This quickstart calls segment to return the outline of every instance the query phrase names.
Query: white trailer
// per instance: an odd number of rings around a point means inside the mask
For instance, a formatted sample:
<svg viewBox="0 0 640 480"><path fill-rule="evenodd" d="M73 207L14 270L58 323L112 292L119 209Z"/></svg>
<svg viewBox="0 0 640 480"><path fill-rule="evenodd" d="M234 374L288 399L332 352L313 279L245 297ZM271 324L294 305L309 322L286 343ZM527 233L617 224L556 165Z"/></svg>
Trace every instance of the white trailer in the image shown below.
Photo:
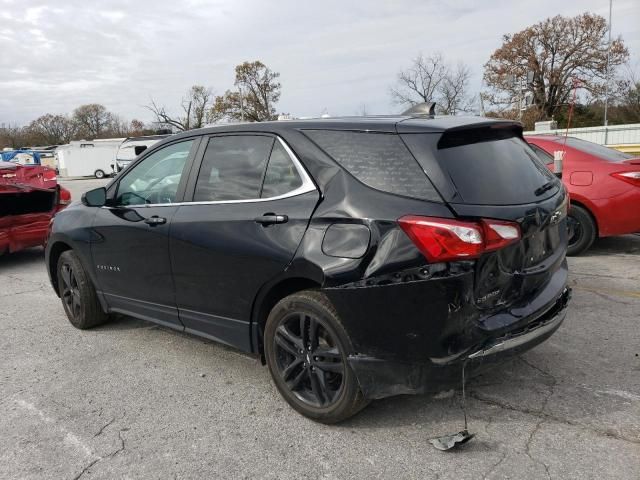
<svg viewBox="0 0 640 480"><path fill-rule="evenodd" d="M116 155L117 171L120 171L127 167L138 155L151 146L170 135L148 135L150 136L130 137L125 139L120 145Z"/></svg>
<svg viewBox="0 0 640 480"><path fill-rule="evenodd" d="M93 176L97 178L102 178L114 174L116 169L116 153L124 138L116 138L112 139L102 139L87 141L73 141L66 145L59 146L55 152L57 167L61 176L72 177L80 177Z"/></svg>

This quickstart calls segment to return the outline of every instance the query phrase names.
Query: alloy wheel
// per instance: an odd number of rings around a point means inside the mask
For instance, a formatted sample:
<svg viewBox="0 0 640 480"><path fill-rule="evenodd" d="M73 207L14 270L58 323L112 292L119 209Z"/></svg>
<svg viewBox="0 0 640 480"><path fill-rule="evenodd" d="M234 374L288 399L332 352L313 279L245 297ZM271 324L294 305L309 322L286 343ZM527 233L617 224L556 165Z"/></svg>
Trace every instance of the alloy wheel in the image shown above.
<svg viewBox="0 0 640 480"><path fill-rule="evenodd" d="M323 408L330 406L338 400L344 387L344 377L346 365L338 343L329 329L313 316L305 313L295 313L283 318L276 330L273 340L278 373L292 393L303 402L312 406Z"/></svg>
<svg viewBox="0 0 640 480"><path fill-rule="evenodd" d="M64 263L61 267L61 278L62 282L61 295L64 305L68 313L76 320L81 314L81 296L77 279L71 264Z"/></svg>

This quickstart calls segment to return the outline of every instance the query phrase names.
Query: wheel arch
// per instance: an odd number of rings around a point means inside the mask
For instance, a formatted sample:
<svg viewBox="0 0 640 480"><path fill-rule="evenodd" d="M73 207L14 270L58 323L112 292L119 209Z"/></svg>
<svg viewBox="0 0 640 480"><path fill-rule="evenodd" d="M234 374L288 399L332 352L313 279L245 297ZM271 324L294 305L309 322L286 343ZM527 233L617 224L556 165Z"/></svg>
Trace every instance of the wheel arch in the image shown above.
<svg viewBox="0 0 640 480"><path fill-rule="evenodd" d="M597 216L593 213L593 209L588 205L580 199L576 199L573 195L570 195L570 204L578 206L584 209L589 215L592 219L594 223L596 231L595 235L598 239L600 230Z"/></svg>
<svg viewBox="0 0 640 480"><path fill-rule="evenodd" d="M72 250L72 247L67 243L63 241L56 241L50 248L48 258L48 262L47 266L51 281L53 287L56 294L60 296L58 285L57 271L57 267L58 261L60 257L65 251Z"/></svg>
<svg viewBox="0 0 640 480"><path fill-rule="evenodd" d="M260 355L261 361L264 365L265 363L263 348L263 336L264 328L268 316L273 307L281 300L287 296L308 289L320 288L321 284L316 280L302 276L294 276L286 278L280 280L263 288L256 297L252 310L251 321L251 340L252 350Z"/></svg>

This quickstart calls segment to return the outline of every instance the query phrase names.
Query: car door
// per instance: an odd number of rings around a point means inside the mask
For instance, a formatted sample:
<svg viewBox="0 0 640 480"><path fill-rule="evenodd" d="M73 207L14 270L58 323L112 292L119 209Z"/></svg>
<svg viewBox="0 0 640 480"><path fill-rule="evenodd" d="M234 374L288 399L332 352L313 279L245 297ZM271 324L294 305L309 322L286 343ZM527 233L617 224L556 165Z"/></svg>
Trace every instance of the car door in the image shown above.
<svg viewBox="0 0 640 480"><path fill-rule="evenodd" d="M306 229L311 215L319 199L319 194L307 173L285 142L278 137L266 134L227 134L210 137L201 148L203 153L199 168L194 168L191 201L183 203L174 216L170 234L171 265L173 270L179 316L186 329L245 350L250 350L249 322L253 301L261 286L283 272L292 259Z"/></svg>
<svg viewBox="0 0 640 480"><path fill-rule="evenodd" d="M164 146L151 152L125 172L117 183L109 188L107 206L98 209L93 225L91 250L99 287L111 309L115 311L140 317L173 327L182 327L177 312L171 273L168 236L171 220L178 208L178 203L183 197L188 171L199 142L196 137Z"/></svg>

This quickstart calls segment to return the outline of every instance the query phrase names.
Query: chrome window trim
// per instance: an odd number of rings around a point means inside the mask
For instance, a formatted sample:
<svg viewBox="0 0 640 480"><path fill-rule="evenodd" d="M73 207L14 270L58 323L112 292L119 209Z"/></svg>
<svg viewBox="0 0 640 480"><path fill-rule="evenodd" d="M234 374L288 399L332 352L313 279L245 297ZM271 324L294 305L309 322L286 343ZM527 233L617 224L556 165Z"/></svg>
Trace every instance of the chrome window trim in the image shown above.
<svg viewBox="0 0 640 480"><path fill-rule="evenodd" d="M250 199L213 201L187 201L171 203L144 204L136 205L124 205L112 207L101 207L104 208L144 208L174 206L201 205L234 204L249 203L260 203L293 197L318 190L315 185L297 157L287 144L278 136L275 137L279 141L289 156L302 180L302 185L299 187L286 193L274 197Z"/></svg>

